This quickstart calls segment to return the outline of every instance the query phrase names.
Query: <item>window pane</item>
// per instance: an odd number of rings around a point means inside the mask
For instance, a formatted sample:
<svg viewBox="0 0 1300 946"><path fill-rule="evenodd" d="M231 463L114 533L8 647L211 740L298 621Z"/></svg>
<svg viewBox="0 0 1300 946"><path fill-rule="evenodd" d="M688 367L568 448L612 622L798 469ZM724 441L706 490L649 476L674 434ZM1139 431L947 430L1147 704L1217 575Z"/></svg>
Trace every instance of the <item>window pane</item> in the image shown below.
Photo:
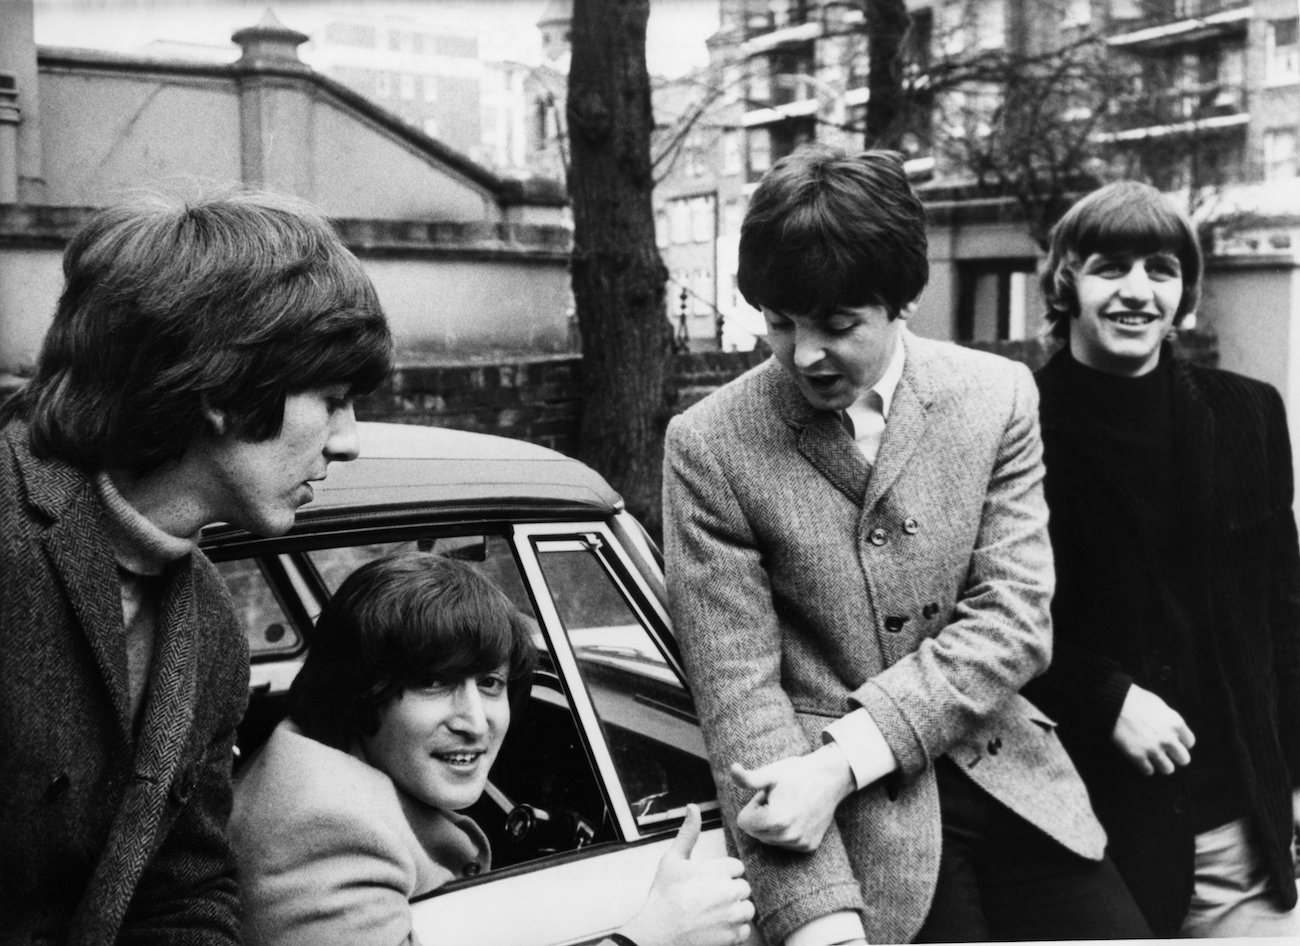
<svg viewBox="0 0 1300 946"><path fill-rule="evenodd" d="M716 796L692 702L685 685L645 627L640 616L596 549L573 542L539 543L539 562L601 725L621 783L640 827L681 817L686 803L712 803Z"/></svg>
<svg viewBox="0 0 1300 946"><path fill-rule="evenodd" d="M302 638L293 621L286 613L266 576L262 562L256 559L221 562L215 566L227 585L246 633L251 657L295 653L301 646Z"/></svg>

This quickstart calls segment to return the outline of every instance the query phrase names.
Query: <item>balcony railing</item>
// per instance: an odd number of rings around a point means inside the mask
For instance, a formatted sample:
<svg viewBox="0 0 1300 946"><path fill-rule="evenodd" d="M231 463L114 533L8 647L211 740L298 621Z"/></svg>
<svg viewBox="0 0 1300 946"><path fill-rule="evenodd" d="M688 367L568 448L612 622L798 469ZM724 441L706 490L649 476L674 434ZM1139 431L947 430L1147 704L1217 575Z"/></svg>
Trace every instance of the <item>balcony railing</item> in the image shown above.
<svg viewBox="0 0 1300 946"><path fill-rule="evenodd" d="M1132 96L1116 102L1108 124L1110 132L1103 137L1112 140L1129 140L1178 134L1202 133L1243 127L1250 120L1246 91L1241 85L1223 83L1207 83L1159 91L1141 96Z"/></svg>
<svg viewBox="0 0 1300 946"><path fill-rule="evenodd" d="M1163 49L1177 45L1244 33L1253 12L1251 0L1166 0L1157 4L1143 5L1149 11L1142 17L1111 20L1106 41L1113 46L1133 49L1137 51Z"/></svg>

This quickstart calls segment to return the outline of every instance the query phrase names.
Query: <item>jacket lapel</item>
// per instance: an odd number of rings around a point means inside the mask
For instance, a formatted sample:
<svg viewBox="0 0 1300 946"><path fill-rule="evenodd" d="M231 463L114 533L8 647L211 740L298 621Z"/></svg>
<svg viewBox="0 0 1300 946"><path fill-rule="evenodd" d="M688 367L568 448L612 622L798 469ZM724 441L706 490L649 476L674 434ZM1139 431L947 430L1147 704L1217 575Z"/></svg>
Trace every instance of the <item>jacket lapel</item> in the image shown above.
<svg viewBox="0 0 1300 946"><path fill-rule="evenodd" d="M871 474L864 503L865 510L871 510L894 484L917 449L926 432L931 395L931 368L924 346L915 343L915 339L904 330L900 332L900 343L905 346L906 356L902 376L896 389L875 464Z"/></svg>
<svg viewBox="0 0 1300 946"><path fill-rule="evenodd" d="M130 745L132 732L127 675L125 633L116 564L108 547L102 509L92 483L80 472L61 462L40 460L32 456L26 446L26 425L17 425L11 441L29 501L51 524L42 537L54 569L89 644L104 681L124 742Z"/></svg>
<svg viewBox="0 0 1300 946"><path fill-rule="evenodd" d="M150 685L136 751L136 772L151 776L165 785L170 782L182 753L193 715L197 670L194 634L199 622L193 614L195 606L195 582L194 553L171 565L157 633Z"/></svg>

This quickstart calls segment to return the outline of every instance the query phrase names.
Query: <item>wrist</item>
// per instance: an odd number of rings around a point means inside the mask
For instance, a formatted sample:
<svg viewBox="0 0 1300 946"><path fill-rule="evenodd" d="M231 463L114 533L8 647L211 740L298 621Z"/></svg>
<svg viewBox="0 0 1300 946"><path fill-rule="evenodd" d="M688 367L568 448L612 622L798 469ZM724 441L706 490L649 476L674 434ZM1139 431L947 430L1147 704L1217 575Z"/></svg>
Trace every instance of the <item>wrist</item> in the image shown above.
<svg viewBox="0 0 1300 946"><path fill-rule="evenodd" d="M835 740L825 744L814 752L820 769L833 789L837 801L841 801L856 789L855 777L847 756L842 747Z"/></svg>

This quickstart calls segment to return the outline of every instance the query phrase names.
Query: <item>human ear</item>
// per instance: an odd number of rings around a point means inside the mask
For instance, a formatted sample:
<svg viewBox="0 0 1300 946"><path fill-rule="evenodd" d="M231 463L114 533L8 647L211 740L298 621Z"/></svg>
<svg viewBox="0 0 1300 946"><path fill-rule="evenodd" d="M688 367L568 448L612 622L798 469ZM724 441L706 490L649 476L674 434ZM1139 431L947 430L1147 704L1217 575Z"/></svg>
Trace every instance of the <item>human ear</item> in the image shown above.
<svg viewBox="0 0 1300 946"><path fill-rule="evenodd" d="M224 436L230 428L230 423L228 415L224 410L214 407L205 396L202 401L202 414L209 427L211 433L217 437Z"/></svg>

